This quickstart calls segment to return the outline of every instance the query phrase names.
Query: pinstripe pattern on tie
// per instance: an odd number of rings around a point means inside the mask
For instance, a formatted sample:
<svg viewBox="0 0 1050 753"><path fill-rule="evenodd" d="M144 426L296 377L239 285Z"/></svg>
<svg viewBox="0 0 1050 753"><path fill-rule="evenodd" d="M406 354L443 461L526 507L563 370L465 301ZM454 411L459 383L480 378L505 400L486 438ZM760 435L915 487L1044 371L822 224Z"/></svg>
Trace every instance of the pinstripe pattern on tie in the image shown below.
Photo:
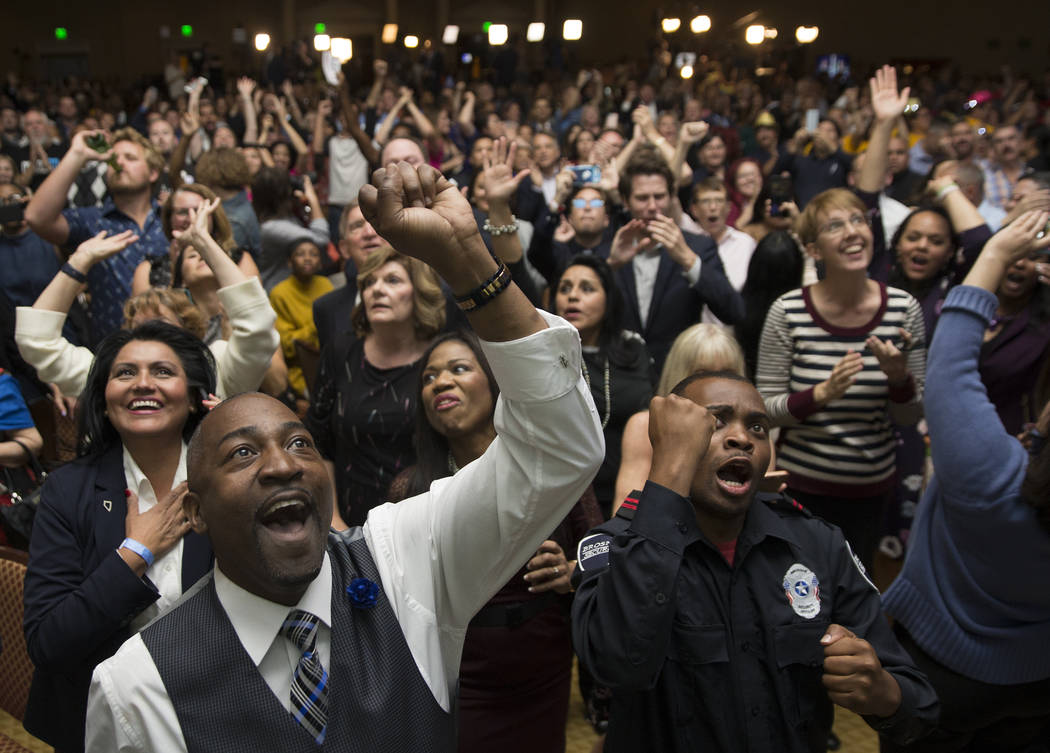
<svg viewBox="0 0 1050 753"><path fill-rule="evenodd" d="M301 610L292 610L281 626L280 633L289 639L302 653L294 674L291 689L291 714L315 739L319 745L324 742L327 722L329 676L316 654L315 650L318 619L314 614Z"/></svg>

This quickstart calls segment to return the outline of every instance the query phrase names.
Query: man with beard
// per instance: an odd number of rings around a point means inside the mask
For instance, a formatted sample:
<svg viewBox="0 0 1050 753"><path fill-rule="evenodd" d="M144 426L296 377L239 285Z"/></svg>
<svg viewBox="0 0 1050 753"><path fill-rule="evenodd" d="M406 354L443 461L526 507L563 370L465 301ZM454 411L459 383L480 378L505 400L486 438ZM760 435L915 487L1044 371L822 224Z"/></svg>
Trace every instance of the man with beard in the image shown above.
<svg viewBox="0 0 1050 753"><path fill-rule="evenodd" d="M93 267L87 277L67 264L62 267L63 272L89 286L93 336L97 341L121 326L124 302L130 295L134 269L146 256L167 254L168 241L163 232L157 204L151 198L151 187L164 167L162 158L142 135L130 128L124 128L114 133L107 150L100 153L87 144L87 138L104 135L103 131L82 131L74 135L69 151L40 187L26 209L25 216L34 232L69 253L84 241L103 232L112 235L128 230L134 231L139 239L124 250ZM69 189L86 163L93 160L113 161L105 176L109 195L102 207L83 207L64 209Z"/></svg>
<svg viewBox="0 0 1050 753"><path fill-rule="evenodd" d="M1021 151L1021 131L1014 125L1004 125L997 128L992 137L992 156L980 164L985 173L985 197L991 204L1004 208L1018 180L1026 168L1025 162Z"/></svg>
<svg viewBox="0 0 1050 753"><path fill-rule="evenodd" d="M700 750L807 753L825 752L835 703L863 716L868 724L891 739L911 742L926 733L937 719L937 695L893 635L880 610L879 596L837 528L813 517L798 504L780 495L759 494L759 484L771 458L770 421L758 390L734 372L700 372L684 379L667 398L655 397L649 408L653 461L645 490L629 494L613 519L579 542L575 580L579 581L573 607L573 633L577 654L598 680L613 689L606 752L656 750L666 753Z"/></svg>
<svg viewBox="0 0 1050 753"><path fill-rule="evenodd" d="M977 135L973 126L964 119L953 124L950 131L950 143L956 159L961 162L974 160Z"/></svg>
<svg viewBox="0 0 1050 753"><path fill-rule="evenodd" d="M531 554L574 504L601 462L604 446L596 410L580 371L582 354L576 330L563 320L535 310L481 241L469 202L431 166L413 168L404 162L377 173L359 196L364 215L391 243L437 269L458 297L484 349L501 392L494 409L497 436L483 456L417 497L373 508L362 527L331 534L332 482L308 431L285 406L260 394L244 394L224 402L203 420L187 451L188 486L183 511L194 531L210 536L216 567L171 613L153 623L95 670L88 706L87 751L299 751L324 749L343 751L455 751L453 708L463 642L470 619Z"/></svg>
<svg viewBox="0 0 1050 753"><path fill-rule="evenodd" d="M663 158L653 150L638 150L627 163L620 178L620 191L631 219L617 231L611 243L608 261L616 273L617 282L625 298L625 328L642 334L659 372L674 340L683 330L699 321L705 304L723 321L732 326L744 317L744 302L729 283L715 242L710 238L682 231L671 217L673 178L671 169Z"/></svg>

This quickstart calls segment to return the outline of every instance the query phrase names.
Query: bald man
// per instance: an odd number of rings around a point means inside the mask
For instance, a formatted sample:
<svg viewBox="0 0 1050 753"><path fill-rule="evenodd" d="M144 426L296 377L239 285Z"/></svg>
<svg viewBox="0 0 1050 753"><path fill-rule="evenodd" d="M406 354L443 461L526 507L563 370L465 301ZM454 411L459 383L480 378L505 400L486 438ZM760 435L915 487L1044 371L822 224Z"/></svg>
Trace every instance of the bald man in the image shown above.
<svg viewBox="0 0 1050 753"><path fill-rule="evenodd" d="M331 533L333 485L308 430L283 404L256 393L228 399L203 421L190 443L185 514L194 531L208 535L215 553L216 567L174 610L153 623L95 670L89 702L87 740L88 751L315 750L322 741L328 749L354 751L395 750L454 751L453 702L463 641L469 620L535 549L579 497L601 463L605 448L590 392L582 378L578 332L562 319L536 311L485 249L466 199L431 167L403 164L375 173L374 185L361 190L364 217L386 238L439 271L462 302L502 390L496 408L497 437L483 457L413 499L372 509L363 527Z"/></svg>

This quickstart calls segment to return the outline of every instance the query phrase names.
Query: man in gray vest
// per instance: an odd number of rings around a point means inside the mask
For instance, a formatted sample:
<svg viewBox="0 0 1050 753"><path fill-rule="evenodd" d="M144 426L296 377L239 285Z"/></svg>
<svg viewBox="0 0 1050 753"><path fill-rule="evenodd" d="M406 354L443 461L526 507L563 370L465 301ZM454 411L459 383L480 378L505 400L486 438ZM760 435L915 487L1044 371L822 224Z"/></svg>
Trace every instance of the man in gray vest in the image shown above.
<svg viewBox="0 0 1050 753"><path fill-rule="evenodd" d="M401 164L376 173L359 198L366 217L389 242L433 266L448 282L483 344L501 391L495 418L498 436L482 457L417 497L372 509L363 527L330 534L333 492L324 464L304 426L284 406L260 394L241 395L224 402L203 421L187 453L189 489L183 511L195 531L209 535L216 558L215 570L184 596L175 609L152 623L96 669L88 702L87 751L390 751L452 751L455 747L453 704L462 647L469 620L536 550L579 497L602 460L605 448L589 391L580 377L581 350L576 330L559 318L537 312L483 245L469 204L435 169Z"/></svg>

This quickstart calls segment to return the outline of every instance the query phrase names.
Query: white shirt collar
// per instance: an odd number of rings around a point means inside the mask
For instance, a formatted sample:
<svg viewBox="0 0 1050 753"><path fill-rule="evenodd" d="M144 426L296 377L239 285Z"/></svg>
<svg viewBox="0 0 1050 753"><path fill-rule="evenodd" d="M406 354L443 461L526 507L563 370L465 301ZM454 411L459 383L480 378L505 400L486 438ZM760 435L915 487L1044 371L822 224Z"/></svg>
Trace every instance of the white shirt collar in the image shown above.
<svg viewBox="0 0 1050 753"><path fill-rule="evenodd" d="M217 562L215 569L215 585L217 596L242 644L256 666L260 664L279 633L281 625L292 609L301 609L316 615L326 626L331 627L332 572L329 557L326 550L319 575L312 582L299 602L293 607L275 603L247 591L231 581L221 570L221 564Z"/></svg>
<svg viewBox="0 0 1050 753"><path fill-rule="evenodd" d="M135 492L139 501L139 513L144 512L154 506L158 502L155 491L145 474L134 459L126 446L123 446L123 466L127 488ZM182 441L179 461L172 484L173 488L187 479L186 461L187 457L187 444Z"/></svg>

